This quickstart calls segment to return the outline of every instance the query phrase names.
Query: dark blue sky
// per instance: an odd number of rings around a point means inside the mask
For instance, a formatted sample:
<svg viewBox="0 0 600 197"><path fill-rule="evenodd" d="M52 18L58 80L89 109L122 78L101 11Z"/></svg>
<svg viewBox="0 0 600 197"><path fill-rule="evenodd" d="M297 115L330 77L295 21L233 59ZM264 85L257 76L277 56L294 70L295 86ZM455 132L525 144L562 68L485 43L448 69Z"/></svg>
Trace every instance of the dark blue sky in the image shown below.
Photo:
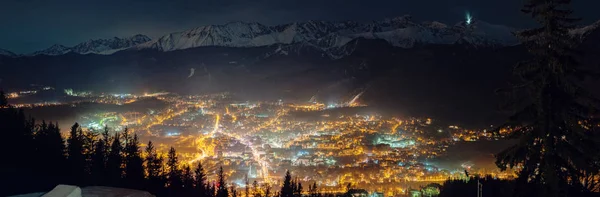
<svg viewBox="0 0 600 197"><path fill-rule="evenodd" d="M71 46L83 41L94 38L108 38L114 36L128 36L140 33L155 38L164 34L210 24L220 24L232 21L247 21L258 22L269 25L308 20L373 20L409 14L417 21L435 20L450 24L463 20L465 11L470 11L476 19L483 20L491 23L523 28L532 24L530 19L519 12L523 0L0 0L0 48L6 49L19 53L26 53L45 48L53 44L60 44ZM585 19L582 23L590 23L600 19L600 0L574 0L574 9L576 15Z"/></svg>

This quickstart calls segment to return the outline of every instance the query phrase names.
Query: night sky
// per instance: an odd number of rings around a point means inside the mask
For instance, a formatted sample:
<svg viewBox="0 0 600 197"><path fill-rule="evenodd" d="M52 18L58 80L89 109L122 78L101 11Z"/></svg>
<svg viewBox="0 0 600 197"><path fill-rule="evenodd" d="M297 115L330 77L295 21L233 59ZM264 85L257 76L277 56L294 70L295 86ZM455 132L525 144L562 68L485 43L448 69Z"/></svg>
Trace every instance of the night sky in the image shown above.
<svg viewBox="0 0 600 197"><path fill-rule="evenodd" d="M519 0L0 0L0 48L7 49L17 53L27 53L46 48L53 44L62 44L66 46L72 46L80 42L91 39L142 34L155 38L165 34L211 24L221 24L232 21L258 22L270 25L309 20L355 20L362 21L375 20L409 14L417 21L429 21L434 20L452 24L464 19L465 12L469 11L477 19L496 24L500 24L520 28L532 26L531 20L519 11L523 1ZM576 16L584 18L583 24L588 24L600 19L600 0L574 0L573 6Z"/></svg>

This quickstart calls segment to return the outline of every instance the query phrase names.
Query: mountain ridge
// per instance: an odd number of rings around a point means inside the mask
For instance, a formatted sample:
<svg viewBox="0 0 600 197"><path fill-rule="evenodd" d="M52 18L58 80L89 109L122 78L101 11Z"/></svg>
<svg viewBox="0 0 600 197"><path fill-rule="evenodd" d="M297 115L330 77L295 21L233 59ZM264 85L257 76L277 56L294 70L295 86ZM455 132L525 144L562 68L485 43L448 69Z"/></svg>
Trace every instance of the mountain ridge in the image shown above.
<svg viewBox="0 0 600 197"><path fill-rule="evenodd" d="M19 56L18 55L8 50L4 49L1 49L0 47L0 56L15 57Z"/></svg>
<svg viewBox="0 0 600 197"><path fill-rule="evenodd" d="M180 32L171 33L154 40L132 47L136 49L153 49L161 51L171 51L197 47L210 46L239 47L251 47L268 46L278 44L294 44L302 42L310 43L324 50L343 46L351 40L358 38L381 39L386 40L396 47L409 48L413 47L417 44L454 44L458 42L466 42L474 45L497 46L508 46L518 44L518 42L512 35L513 28L489 24L479 20L469 24L461 23L451 26L438 22L414 22L411 16L405 16L362 23L351 21L334 22L313 20L270 26L263 25L255 22L232 22L221 25L207 25Z"/></svg>
<svg viewBox="0 0 600 197"><path fill-rule="evenodd" d="M512 46L520 44L513 34L516 29L501 25L490 24L476 19L470 23L463 21L450 25L435 21L416 22L409 14L399 17L389 18L367 22L345 21L331 21L313 20L268 26L257 22L250 22L234 21L219 25L209 25L197 27L179 32L170 33L153 40L147 36L140 34L124 38L92 39L78 44L72 47L56 44L46 49L23 55L19 55L6 50L0 50L0 56L13 58L15 57L43 55L54 56L70 53L81 54L92 54L109 55L124 50L156 50L162 52L209 46L230 47L258 47L276 45L280 45L280 49L298 50L292 47L312 47L333 59L339 58L351 53L345 45L353 40L360 38L384 40L395 47L406 48L429 44L453 44L468 45L476 47L499 47ZM571 30L570 33L581 41L600 26L600 20L595 23ZM264 55L268 56L277 53L285 54L287 50L278 50Z"/></svg>
<svg viewBox="0 0 600 197"><path fill-rule="evenodd" d="M139 44L147 42L151 40L147 35L137 34L132 36L123 38L115 37L107 39L92 39L78 44L72 47L68 47L63 45L57 44L53 45L46 49L27 54L27 56L47 55L52 56L61 55L69 53L86 54L91 54L89 53L97 54L108 55L118 51L126 49Z"/></svg>

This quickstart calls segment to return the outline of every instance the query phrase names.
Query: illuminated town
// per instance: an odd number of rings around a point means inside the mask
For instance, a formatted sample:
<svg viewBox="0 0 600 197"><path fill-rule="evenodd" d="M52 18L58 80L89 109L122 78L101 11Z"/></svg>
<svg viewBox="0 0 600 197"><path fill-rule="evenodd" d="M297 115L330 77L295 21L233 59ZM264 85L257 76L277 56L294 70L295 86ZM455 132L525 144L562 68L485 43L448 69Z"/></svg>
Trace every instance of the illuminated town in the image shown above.
<svg viewBox="0 0 600 197"><path fill-rule="evenodd" d="M0 145L0 186L0 197L415 197L600 197L600 88L600 11L600 1L542 0L524 0L519 3L502 0L422 1L202 1L122 1L5 1L0 7L2 32L0 38L0 132L4 140Z"/></svg>
<svg viewBox="0 0 600 197"><path fill-rule="evenodd" d="M227 93L204 95L181 95L165 92L136 94L94 94L90 92L78 92L68 89L63 92L73 101L45 103L17 103L13 106L26 108L49 106L62 106L77 107L86 103L107 104L118 106L126 106L150 101L164 103L161 107L108 111L79 115L77 120L83 127L96 132L101 132L107 127L112 132L122 132L127 128L128 132L139 134L142 142L153 141L164 155L171 146L176 148L183 164L192 164L200 160L211 175L222 165L230 181L242 188L246 186L246 179L276 186L280 185L286 170L292 171L300 182L307 184L317 183L322 193L344 193L349 187L395 196L407 194L411 188L417 188L432 183L441 183L449 179L465 179L465 169L473 174L490 175L495 178L510 179L515 175L509 172L501 172L496 168L491 169L479 168L469 163L462 164L461 168L447 169L428 162L438 157L445 156L448 148L459 142L501 139L504 129L498 135L484 129L478 130L465 129L456 125L444 125L431 118L399 117L387 117L368 110L368 106L359 102L360 93L340 104L323 104L313 97L306 101L237 101L234 95ZM37 92L16 92L7 94L13 99L33 94ZM54 88L48 87L48 92Z"/></svg>

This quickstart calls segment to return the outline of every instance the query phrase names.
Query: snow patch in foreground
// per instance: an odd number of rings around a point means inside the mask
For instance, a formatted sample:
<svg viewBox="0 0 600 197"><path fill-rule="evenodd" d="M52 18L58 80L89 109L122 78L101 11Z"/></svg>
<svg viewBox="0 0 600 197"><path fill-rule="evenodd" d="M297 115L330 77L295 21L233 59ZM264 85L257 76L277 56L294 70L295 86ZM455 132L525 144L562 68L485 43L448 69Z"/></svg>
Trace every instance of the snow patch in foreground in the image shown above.
<svg viewBox="0 0 600 197"><path fill-rule="evenodd" d="M57 185L53 190L46 193L42 192L33 193L25 194L10 196L11 197L155 197L155 196L145 191L130 189L109 187L99 186L93 186L85 187L82 189L76 186L66 185Z"/></svg>

